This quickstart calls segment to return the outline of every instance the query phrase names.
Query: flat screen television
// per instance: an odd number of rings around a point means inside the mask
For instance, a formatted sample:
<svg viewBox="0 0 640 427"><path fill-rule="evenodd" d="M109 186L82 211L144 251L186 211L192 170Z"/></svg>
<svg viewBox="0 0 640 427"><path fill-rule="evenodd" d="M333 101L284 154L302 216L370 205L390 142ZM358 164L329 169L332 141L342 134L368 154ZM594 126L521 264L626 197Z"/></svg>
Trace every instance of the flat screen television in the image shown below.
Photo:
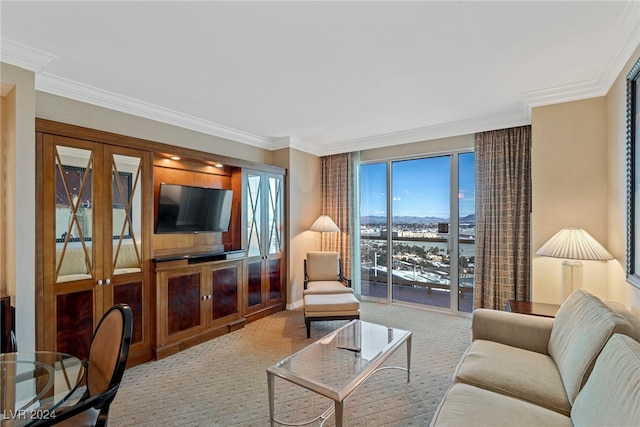
<svg viewBox="0 0 640 427"><path fill-rule="evenodd" d="M156 233L188 233L211 232L225 232L229 230L233 194L233 190L217 189L182 185L161 183L160 185L159 198L156 221Z"/></svg>

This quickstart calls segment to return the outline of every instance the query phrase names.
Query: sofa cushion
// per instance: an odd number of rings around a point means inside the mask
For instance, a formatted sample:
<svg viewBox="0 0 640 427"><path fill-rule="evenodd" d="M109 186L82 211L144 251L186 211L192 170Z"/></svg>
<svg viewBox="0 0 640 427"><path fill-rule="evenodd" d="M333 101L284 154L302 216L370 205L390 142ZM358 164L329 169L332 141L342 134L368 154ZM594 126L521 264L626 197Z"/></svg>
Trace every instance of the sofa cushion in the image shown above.
<svg viewBox="0 0 640 427"><path fill-rule="evenodd" d="M568 397L571 404L586 381L598 355L611 336L615 333L632 334L632 327L623 317L617 314L596 297L583 290L577 289L561 306L556 315L549 342L549 353L558 367Z"/></svg>
<svg viewBox="0 0 640 427"><path fill-rule="evenodd" d="M500 426L542 426L573 427L571 419L566 416L525 401L465 384L458 383L450 387L432 419L431 426L436 427L485 426L489 427Z"/></svg>
<svg viewBox="0 0 640 427"><path fill-rule="evenodd" d="M640 318L636 316L623 304L618 302L610 301L605 301L606 305L612 309L618 314L625 318L631 326L633 330L629 336L635 340L635 341L640 342Z"/></svg>
<svg viewBox="0 0 640 427"><path fill-rule="evenodd" d="M615 334L607 343L597 360L593 370L587 382L576 398L571 415L575 425L579 427L586 426L640 426L640 344L627 336Z"/></svg>
<svg viewBox="0 0 640 427"><path fill-rule="evenodd" d="M454 382L464 383L482 388L505 395L526 400L535 404L566 415L570 414L571 407L566 395L562 380L555 364L550 356L539 353L485 340L474 340L460 362L454 375Z"/></svg>

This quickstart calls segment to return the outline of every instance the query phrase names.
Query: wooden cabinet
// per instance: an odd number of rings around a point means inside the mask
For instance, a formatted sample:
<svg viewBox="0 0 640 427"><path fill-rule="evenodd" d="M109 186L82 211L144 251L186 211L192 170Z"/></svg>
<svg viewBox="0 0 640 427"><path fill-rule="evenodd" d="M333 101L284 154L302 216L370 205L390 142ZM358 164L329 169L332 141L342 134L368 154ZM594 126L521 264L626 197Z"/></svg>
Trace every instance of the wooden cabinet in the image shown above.
<svg viewBox="0 0 640 427"><path fill-rule="evenodd" d="M284 176L274 173L245 169L243 175L243 205L245 213L243 217L244 225L244 239L246 243L247 257L247 278L245 290L244 307L245 316L269 314L272 308L282 309L286 296L284 281L284 234L283 230Z"/></svg>
<svg viewBox="0 0 640 427"><path fill-rule="evenodd" d="M241 295L243 278L244 260L215 261L202 263L197 260L186 260L158 262L156 266L158 327L157 340L158 346L156 352L158 358L167 356L189 346L226 333L241 325L244 320L241 315Z"/></svg>
<svg viewBox="0 0 640 427"><path fill-rule="evenodd" d="M133 336L129 360L132 364L151 359L152 353L152 330L150 265L152 210L142 208L152 204L151 169L151 153L94 139L92 133L83 134L81 130L71 127L70 136L64 134L65 126L54 126L51 130L45 126L37 134L38 164L37 172L38 192L38 280L38 320L37 341L39 349L69 353L81 358L86 358L93 332L104 312L115 303L125 303L131 305L134 321Z"/></svg>
<svg viewBox="0 0 640 427"><path fill-rule="evenodd" d="M110 133L38 119L36 129L37 216L36 223L37 270L36 275L37 305L37 349L70 353L80 358L86 358L94 330L105 311L115 303L126 303L132 307L134 322L129 365L168 355L192 345L240 328L244 323L284 309L286 273L284 262L284 169ZM154 214L160 181L234 190L230 228L227 233L154 234Z"/></svg>

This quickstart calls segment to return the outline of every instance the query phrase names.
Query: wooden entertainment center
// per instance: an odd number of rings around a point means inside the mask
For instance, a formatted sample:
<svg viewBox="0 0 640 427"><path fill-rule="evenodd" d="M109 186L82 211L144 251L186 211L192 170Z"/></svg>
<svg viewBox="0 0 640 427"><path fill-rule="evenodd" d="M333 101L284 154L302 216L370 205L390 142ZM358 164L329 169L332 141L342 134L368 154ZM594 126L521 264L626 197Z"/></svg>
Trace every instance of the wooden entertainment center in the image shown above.
<svg viewBox="0 0 640 427"><path fill-rule="evenodd" d="M286 302L286 274L284 251L284 189L285 169L120 135L45 120L36 119L37 178L37 349L66 352L84 359L95 327L105 311L115 303L129 303L134 313L134 330L129 365L167 356L193 345L243 327L245 323L284 309ZM161 183L232 190L233 198L228 231L156 234L154 225Z"/></svg>

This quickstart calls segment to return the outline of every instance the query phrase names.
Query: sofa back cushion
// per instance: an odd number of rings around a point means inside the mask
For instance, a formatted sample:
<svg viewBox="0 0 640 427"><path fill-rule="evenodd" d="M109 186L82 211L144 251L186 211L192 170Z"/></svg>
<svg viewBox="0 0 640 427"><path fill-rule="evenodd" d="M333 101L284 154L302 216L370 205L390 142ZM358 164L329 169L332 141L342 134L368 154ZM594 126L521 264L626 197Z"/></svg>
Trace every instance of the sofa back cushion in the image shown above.
<svg viewBox="0 0 640 427"><path fill-rule="evenodd" d="M571 417L575 427L600 426L640 426L640 344L626 335L615 334L607 343L597 360L593 370L587 382L576 398L572 409Z"/></svg>
<svg viewBox="0 0 640 427"><path fill-rule="evenodd" d="M629 336L635 340L635 341L640 342L640 318L633 314L626 306L621 303L612 301L605 301L606 305L618 314L627 320L631 326L633 330Z"/></svg>
<svg viewBox="0 0 640 427"><path fill-rule="evenodd" d="M597 357L611 336L615 333L632 334L632 327L627 321L604 304L601 300L585 291L580 289L574 292L559 309L556 315L549 342L549 353L558 367L568 398L572 405L578 393L586 381L589 375Z"/></svg>
<svg viewBox="0 0 640 427"><path fill-rule="evenodd" d="M324 251L326 252L314 251L316 252L308 252L306 260L307 274L309 281L335 281L339 280L340 269L339 264L339 257L337 252Z"/></svg>

